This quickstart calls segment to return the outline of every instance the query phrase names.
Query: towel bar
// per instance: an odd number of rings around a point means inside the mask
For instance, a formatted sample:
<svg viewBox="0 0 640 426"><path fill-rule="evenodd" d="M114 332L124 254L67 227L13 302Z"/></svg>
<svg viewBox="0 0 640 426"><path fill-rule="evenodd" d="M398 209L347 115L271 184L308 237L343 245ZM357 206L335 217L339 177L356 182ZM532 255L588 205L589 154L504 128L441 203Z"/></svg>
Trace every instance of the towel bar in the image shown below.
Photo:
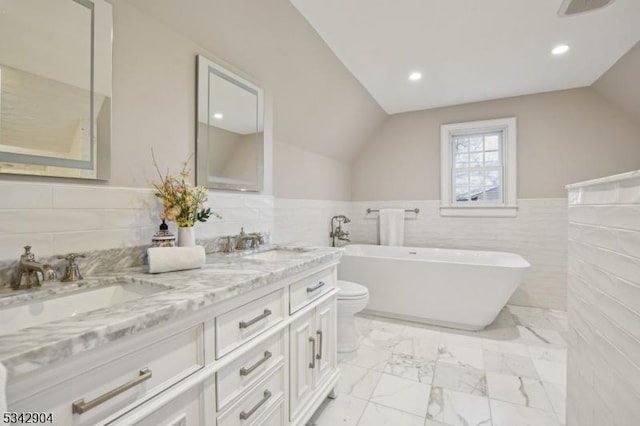
<svg viewBox="0 0 640 426"><path fill-rule="evenodd" d="M406 209L403 211L408 212L412 212L418 214L420 210L419 208L414 208L416 209ZM381 210L377 209L371 209L369 208L366 210L367 214L374 212L378 212Z"/></svg>

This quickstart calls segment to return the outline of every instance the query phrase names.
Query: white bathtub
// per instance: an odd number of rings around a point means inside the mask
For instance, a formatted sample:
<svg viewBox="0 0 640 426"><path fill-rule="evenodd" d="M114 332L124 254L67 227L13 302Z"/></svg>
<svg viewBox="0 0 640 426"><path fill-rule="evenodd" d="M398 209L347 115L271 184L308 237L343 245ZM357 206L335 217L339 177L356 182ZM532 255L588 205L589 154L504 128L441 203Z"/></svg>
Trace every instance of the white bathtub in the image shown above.
<svg viewBox="0 0 640 426"><path fill-rule="evenodd" d="M370 300L364 312L425 323L469 330L480 330L494 321L496 317L521 282L524 274L530 265L524 258L514 253L446 249L399 247L368 245L348 245L338 267L338 278L363 284L370 290Z"/></svg>

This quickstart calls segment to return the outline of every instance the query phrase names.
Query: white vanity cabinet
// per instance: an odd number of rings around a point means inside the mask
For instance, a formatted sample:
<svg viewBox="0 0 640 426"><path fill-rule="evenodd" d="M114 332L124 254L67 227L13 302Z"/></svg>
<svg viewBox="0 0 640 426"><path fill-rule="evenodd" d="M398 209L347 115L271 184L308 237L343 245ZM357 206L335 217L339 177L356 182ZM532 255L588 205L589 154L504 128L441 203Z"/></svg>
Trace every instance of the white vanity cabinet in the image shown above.
<svg viewBox="0 0 640 426"><path fill-rule="evenodd" d="M336 306L335 295L332 295L317 305L313 305L292 322L290 329L290 419L293 424L302 424L313 412L310 407L316 407L316 397L321 394L328 395L321 390L337 371L336 348Z"/></svg>
<svg viewBox="0 0 640 426"><path fill-rule="evenodd" d="M9 405L12 412L36 412L53 413L53 424L74 426L95 425L114 412L142 401L159 393L204 367L203 344L203 323L197 323L178 331L172 330L167 337L156 332L137 341L128 341L106 350L105 354L95 353L87 357L79 356L77 360L72 359L41 374L29 377L17 385L25 397Z"/></svg>
<svg viewBox="0 0 640 426"><path fill-rule="evenodd" d="M96 350L84 352L48 367L44 367L9 383L10 411L53 412L54 424L75 426L92 425L198 426L303 425L336 385L338 374L336 363L336 261L303 272L290 278L263 286L144 332L121 338Z"/></svg>

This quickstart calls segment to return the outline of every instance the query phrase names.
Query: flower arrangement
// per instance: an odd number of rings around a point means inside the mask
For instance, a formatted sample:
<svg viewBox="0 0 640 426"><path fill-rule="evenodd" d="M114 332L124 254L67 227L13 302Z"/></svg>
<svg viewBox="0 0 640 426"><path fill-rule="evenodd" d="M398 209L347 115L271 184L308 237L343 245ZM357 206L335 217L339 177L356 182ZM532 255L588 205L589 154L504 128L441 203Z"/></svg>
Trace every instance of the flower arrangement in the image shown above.
<svg viewBox="0 0 640 426"><path fill-rule="evenodd" d="M169 171L163 176L158 166L152 149L152 154L153 162L161 181L160 185L154 182L151 183L156 190L155 196L162 200L164 211L159 215L162 220L173 221L180 227L192 227L197 221L204 222L212 215L221 218L221 216L214 212L209 208L204 209L204 204L208 198L208 192L206 188L202 186L193 186L188 182L189 173L187 166L190 156L185 162L182 170L177 177L172 175Z"/></svg>

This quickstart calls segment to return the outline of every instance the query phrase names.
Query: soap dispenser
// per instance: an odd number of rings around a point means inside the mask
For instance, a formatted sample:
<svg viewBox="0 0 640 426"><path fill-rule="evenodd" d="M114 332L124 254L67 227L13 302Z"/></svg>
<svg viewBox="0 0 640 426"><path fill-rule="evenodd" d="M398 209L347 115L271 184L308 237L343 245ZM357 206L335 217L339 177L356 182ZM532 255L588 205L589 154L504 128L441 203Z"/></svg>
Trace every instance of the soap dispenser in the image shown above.
<svg viewBox="0 0 640 426"><path fill-rule="evenodd" d="M176 239L175 235L168 230L168 226L163 218L162 223L159 227L159 231L152 237L152 247L174 247Z"/></svg>

